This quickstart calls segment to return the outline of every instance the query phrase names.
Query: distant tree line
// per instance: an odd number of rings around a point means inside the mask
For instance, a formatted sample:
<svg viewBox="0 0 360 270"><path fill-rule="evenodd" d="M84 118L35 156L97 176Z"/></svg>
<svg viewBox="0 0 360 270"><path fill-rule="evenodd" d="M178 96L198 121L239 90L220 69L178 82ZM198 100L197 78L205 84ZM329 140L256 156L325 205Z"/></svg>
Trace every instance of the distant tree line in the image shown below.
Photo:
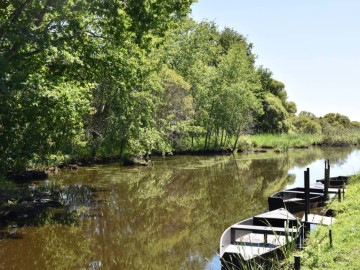
<svg viewBox="0 0 360 270"><path fill-rule="evenodd" d="M347 116L336 113L329 113L321 117L316 117L312 112L301 111L297 117L292 120L295 130L302 133L313 134L319 134L326 133L328 130L333 129L341 130L348 129L360 129L360 122L355 121L351 121Z"/></svg>
<svg viewBox="0 0 360 270"><path fill-rule="evenodd" d="M236 148L239 136L245 133L282 133L296 129L305 132L318 132L325 129L326 119L331 127L337 123L346 127L353 125L337 115L327 116L322 120L305 113L295 118L296 104L288 101L284 84L274 79L270 70L255 65L256 56L252 52L252 45L244 36L229 28L219 30L215 23L206 21L198 23L188 17L193 0L163 1L137 0L91 1L26 0L22 1L4 1L0 3L0 161L1 172L11 169L18 170L32 164L69 158L90 158L131 153L148 154L152 152L169 153L175 150L193 149Z"/></svg>

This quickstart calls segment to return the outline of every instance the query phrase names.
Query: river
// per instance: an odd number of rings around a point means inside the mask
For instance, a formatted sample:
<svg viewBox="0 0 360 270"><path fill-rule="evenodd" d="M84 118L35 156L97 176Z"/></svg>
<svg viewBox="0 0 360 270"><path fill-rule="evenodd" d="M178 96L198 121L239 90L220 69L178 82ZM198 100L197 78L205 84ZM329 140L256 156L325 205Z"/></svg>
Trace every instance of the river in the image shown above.
<svg viewBox="0 0 360 270"><path fill-rule="evenodd" d="M218 156L193 156L153 157L153 167L125 167L117 164L83 167L75 171L64 170L48 179L44 184L54 184L73 187L76 192L85 188L85 194L66 195L69 203L68 211L76 211L71 222L45 222L40 226L9 227L0 232L0 269L121 269L125 270L140 269L156 270L175 269L187 270L191 269L220 270L220 263L218 253L220 235L231 224L267 210L267 197L277 191L288 187L303 186L303 171L310 167L310 178L312 183L324 176L324 160L329 158L331 166L331 176L356 174L360 169L360 150L356 148L312 148L310 149L293 149L286 153L275 153L271 152Z"/></svg>

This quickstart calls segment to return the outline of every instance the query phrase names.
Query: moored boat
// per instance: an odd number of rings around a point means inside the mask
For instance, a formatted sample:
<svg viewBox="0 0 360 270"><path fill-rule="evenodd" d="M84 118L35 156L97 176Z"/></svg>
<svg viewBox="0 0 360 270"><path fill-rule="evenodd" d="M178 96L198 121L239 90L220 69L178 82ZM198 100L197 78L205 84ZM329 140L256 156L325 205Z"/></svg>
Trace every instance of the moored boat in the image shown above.
<svg viewBox="0 0 360 270"><path fill-rule="evenodd" d="M294 213L304 211L305 207L305 189L301 187L293 188L294 189L283 190L275 193L268 197L268 201L269 211L276 210L274 209L284 208L288 210L289 212ZM324 190L315 188L309 188L309 202L310 208L313 208L323 206L326 200L324 194Z"/></svg>
<svg viewBox="0 0 360 270"><path fill-rule="evenodd" d="M235 265L240 266L245 265L249 265L249 263L261 263L274 254L274 253L281 257L283 251L282 247L285 247L296 241L300 235L300 224L296 217L286 210L284 209L278 209L273 211L267 212L242 221L231 226L225 230L220 239L220 258L225 269L230 266Z"/></svg>
<svg viewBox="0 0 360 270"><path fill-rule="evenodd" d="M329 180L329 188L344 188L348 181L351 176L338 176L336 177L330 177ZM325 183L325 179L320 179L315 181L318 183L322 183L323 184Z"/></svg>

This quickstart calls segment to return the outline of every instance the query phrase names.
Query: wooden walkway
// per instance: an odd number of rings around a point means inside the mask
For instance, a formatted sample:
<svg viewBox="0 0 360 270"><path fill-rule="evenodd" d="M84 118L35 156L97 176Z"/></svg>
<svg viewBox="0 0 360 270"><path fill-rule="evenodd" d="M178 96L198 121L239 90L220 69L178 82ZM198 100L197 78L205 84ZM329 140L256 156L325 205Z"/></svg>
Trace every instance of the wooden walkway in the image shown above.
<svg viewBox="0 0 360 270"><path fill-rule="evenodd" d="M335 219L334 217L330 217L319 215L313 214L309 214L308 217L308 223L318 225L323 225L328 226L332 225L335 221ZM302 219L302 222L305 222L305 214Z"/></svg>

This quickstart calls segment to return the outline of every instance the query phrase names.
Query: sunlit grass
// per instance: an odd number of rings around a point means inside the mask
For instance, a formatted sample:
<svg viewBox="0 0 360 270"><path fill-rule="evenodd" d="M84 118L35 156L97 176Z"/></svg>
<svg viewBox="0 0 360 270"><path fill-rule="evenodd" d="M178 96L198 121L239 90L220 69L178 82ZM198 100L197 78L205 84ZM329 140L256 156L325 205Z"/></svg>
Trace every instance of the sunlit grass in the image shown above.
<svg viewBox="0 0 360 270"><path fill-rule="evenodd" d="M312 232L306 244L306 248L301 254L302 265L301 269L360 269L360 258L358 255L360 248L360 226L360 175L353 178L347 188L345 200L341 202L334 201L329 207L337 212L336 221L331 227L319 226ZM329 236L329 229L332 229L332 238L333 245L330 247Z"/></svg>
<svg viewBox="0 0 360 270"><path fill-rule="evenodd" d="M303 134L260 134L258 135L254 135L250 137L251 141L252 141L254 146L257 147L267 148L271 148L284 151L290 148L300 148L307 147L320 144L323 138L319 135Z"/></svg>

